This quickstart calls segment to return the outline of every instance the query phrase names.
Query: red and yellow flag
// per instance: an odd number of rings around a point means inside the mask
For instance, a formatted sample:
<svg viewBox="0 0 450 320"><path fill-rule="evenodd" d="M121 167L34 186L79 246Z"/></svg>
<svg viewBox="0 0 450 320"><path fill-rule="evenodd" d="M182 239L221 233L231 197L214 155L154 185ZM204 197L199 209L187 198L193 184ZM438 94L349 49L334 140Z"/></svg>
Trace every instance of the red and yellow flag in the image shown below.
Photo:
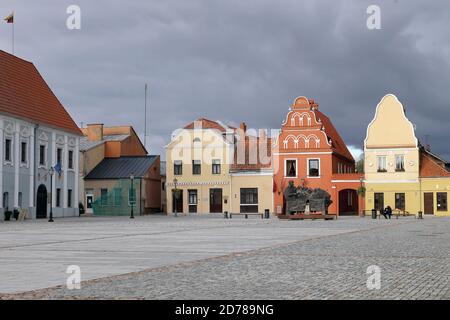
<svg viewBox="0 0 450 320"><path fill-rule="evenodd" d="M11 14L7 16L4 20L8 23L14 23L14 13L11 13Z"/></svg>

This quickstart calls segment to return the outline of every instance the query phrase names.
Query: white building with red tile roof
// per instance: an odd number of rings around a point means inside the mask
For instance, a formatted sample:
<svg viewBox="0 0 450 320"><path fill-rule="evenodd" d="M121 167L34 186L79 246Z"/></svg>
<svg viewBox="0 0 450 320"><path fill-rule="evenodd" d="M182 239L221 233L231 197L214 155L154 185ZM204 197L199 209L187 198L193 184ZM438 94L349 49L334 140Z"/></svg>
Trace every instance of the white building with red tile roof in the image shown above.
<svg viewBox="0 0 450 320"><path fill-rule="evenodd" d="M0 216L8 216L15 210L27 209L31 218L48 218L51 210L54 217L78 216L78 171L79 139L82 134L78 127L32 63L0 50L0 158L2 162L0 166L0 194L2 198L0 204ZM51 169L56 166L57 170L52 174Z"/></svg>

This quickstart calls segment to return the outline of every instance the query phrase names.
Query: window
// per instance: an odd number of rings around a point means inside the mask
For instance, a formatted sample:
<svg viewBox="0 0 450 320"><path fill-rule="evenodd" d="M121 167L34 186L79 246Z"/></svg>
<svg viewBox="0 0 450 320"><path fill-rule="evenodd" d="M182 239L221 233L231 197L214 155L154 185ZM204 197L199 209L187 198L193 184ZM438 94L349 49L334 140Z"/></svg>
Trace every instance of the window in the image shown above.
<svg viewBox="0 0 450 320"><path fill-rule="evenodd" d="M177 160L175 161L174 162L174 175L182 175L182 161Z"/></svg>
<svg viewBox="0 0 450 320"><path fill-rule="evenodd" d="M258 211L258 189L256 188L241 188L240 191L240 209L241 213L248 213L252 212L257 213Z"/></svg>
<svg viewBox="0 0 450 320"><path fill-rule="evenodd" d="M115 188L113 189L114 197L114 205L117 206L121 206L122 202L122 189L120 188Z"/></svg>
<svg viewBox="0 0 450 320"><path fill-rule="evenodd" d="M22 208L23 196L22 192L19 192L18 195L18 204L19 208Z"/></svg>
<svg viewBox="0 0 450 320"><path fill-rule="evenodd" d="M386 160L386 156L378 156L377 159L378 167L377 171L380 172L387 172Z"/></svg>
<svg viewBox="0 0 450 320"><path fill-rule="evenodd" d="M200 175L201 173L201 161L199 160L194 160L192 161L193 169L192 174L195 175Z"/></svg>
<svg viewBox="0 0 450 320"><path fill-rule="evenodd" d="M5 161L12 161L12 149L11 151L12 144L12 140L10 139L5 139L5 155L4 157Z"/></svg>
<svg viewBox="0 0 450 320"><path fill-rule="evenodd" d="M71 208L72 206L72 189L68 189L68 192L67 197L68 195L67 202L68 202L67 204L68 208Z"/></svg>
<svg viewBox="0 0 450 320"><path fill-rule="evenodd" d="M162 191L165 191L165 182L163 182L162 181L161 186Z"/></svg>
<svg viewBox="0 0 450 320"><path fill-rule="evenodd" d="M189 212L192 213L196 213L197 211L198 198L197 195L197 190L188 190Z"/></svg>
<svg viewBox="0 0 450 320"><path fill-rule="evenodd" d="M56 190L56 207L60 207L61 205L61 190L62 189L58 188Z"/></svg>
<svg viewBox="0 0 450 320"><path fill-rule="evenodd" d="M286 160L285 165L285 173L286 177L297 177L297 173L296 168L297 161L295 160Z"/></svg>
<svg viewBox="0 0 450 320"><path fill-rule="evenodd" d="M443 192L438 192L437 195L437 211L447 211L447 193Z"/></svg>
<svg viewBox="0 0 450 320"><path fill-rule="evenodd" d="M27 143L25 142L21 142L21 163L27 163Z"/></svg>
<svg viewBox="0 0 450 320"><path fill-rule="evenodd" d="M68 167L69 169L73 169L73 152L74 151L70 150L68 152Z"/></svg>
<svg viewBox="0 0 450 320"><path fill-rule="evenodd" d="M9 210L9 194L8 192L4 192L3 195L3 209L4 207L6 211Z"/></svg>
<svg viewBox="0 0 450 320"><path fill-rule="evenodd" d="M56 163L62 165L62 150L61 148L57 148L57 157L56 161L57 159Z"/></svg>
<svg viewBox="0 0 450 320"><path fill-rule="evenodd" d="M404 166L404 155L397 155L395 156L396 164L396 170L397 172L401 172L405 171Z"/></svg>
<svg viewBox="0 0 450 320"><path fill-rule="evenodd" d="M405 193L396 193L395 196L395 209L402 210L400 211L405 211Z"/></svg>
<svg viewBox="0 0 450 320"><path fill-rule="evenodd" d="M39 165L44 166L45 166L46 162L46 146L44 145L40 145L39 148Z"/></svg>
<svg viewBox="0 0 450 320"><path fill-rule="evenodd" d="M319 177L320 173L320 163L319 159L310 159L308 161L308 165L309 171L308 173L309 177Z"/></svg>
<svg viewBox="0 0 450 320"><path fill-rule="evenodd" d="M104 188L102 188L101 191L101 197L100 202L102 206L106 206L107 204L107 197L108 189Z"/></svg>
<svg viewBox="0 0 450 320"><path fill-rule="evenodd" d="M215 174L220 174L221 172L221 167L220 160L213 160L212 163L212 173Z"/></svg>

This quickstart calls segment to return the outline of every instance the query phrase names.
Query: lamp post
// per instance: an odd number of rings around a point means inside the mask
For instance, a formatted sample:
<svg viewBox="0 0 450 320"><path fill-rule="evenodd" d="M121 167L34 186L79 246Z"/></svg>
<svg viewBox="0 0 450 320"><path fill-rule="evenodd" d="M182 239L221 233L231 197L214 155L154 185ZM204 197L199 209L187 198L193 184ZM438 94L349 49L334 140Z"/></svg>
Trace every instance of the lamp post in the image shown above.
<svg viewBox="0 0 450 320"><path fill-rule="evenodd" d="M175 199L174 208L174 213L175 217L179 216L177 214L177 202L178 198L177 187L178 181L175 177L173 181L174 187L174 201Z"/></svg>
<svg viewBox="0 0 450 320"><path fill-rule="evenodd" d="M53 179L54 171L55 171L53 167L52 166L49 170L48 174L50 175L50 214L48 222L54 222L53 217L53 210L52 212L53 207L53 203L52 199L53 195Z"/></svg>
<svg viewBox="0 0 450 320"><path fill-rule="evenodd" d="M130 198L131 212L130 219L134 219L134 215L133 208L135 200L134 189L134 175L133 172L130 176L131 185L130 192Z"/></svg>
<svg viewBox="0 0 450 320"><path fill-rule="evenodd" d="M363 186L364 178L361 176L359 180L360 180L360 193L358 193L359 204L361 208L362 206L362 201L359 199L363 197L362 194L363 190ZM365 213L364 210L361 210L361 217L365 217Z"/></svg>

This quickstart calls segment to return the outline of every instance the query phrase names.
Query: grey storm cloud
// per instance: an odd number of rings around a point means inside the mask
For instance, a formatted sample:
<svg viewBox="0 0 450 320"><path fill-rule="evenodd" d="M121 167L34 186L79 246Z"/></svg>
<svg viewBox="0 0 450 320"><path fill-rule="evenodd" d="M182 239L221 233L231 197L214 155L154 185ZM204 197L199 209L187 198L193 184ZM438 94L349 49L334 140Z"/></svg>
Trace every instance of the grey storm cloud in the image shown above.
<svg viewBox="0 0 450 320"><path fill-rule="evenodd" d="M376 105L386 93L395 93L406 108L407 115L416 126L419 140L430 143L434 152L450 159L449 137L450 77L450 29L450 3L446 0L423 1L399 0L342 1L208 0L95 1L79 0L64 1L58 0L3 0L0 4L0 14L5 16L15 10L16 55L35 63L56 94L78 123L132 124L142 137L144 130L144 82L149 84L148 147L151 153L163 153L172 131L201 116L234 124L244 121L252 128L279 128L293 99L301 95L316 99L322 111L330 117L348 145L361 149L367 126L374 114ZM71 3L81 7L81 30L67 30L66 25L66 9ZM381 30L369 30L366 25L368 5L377 4L381 9ZM0 49L10 51L10 26L3 23L0 27Z"/></svg>

